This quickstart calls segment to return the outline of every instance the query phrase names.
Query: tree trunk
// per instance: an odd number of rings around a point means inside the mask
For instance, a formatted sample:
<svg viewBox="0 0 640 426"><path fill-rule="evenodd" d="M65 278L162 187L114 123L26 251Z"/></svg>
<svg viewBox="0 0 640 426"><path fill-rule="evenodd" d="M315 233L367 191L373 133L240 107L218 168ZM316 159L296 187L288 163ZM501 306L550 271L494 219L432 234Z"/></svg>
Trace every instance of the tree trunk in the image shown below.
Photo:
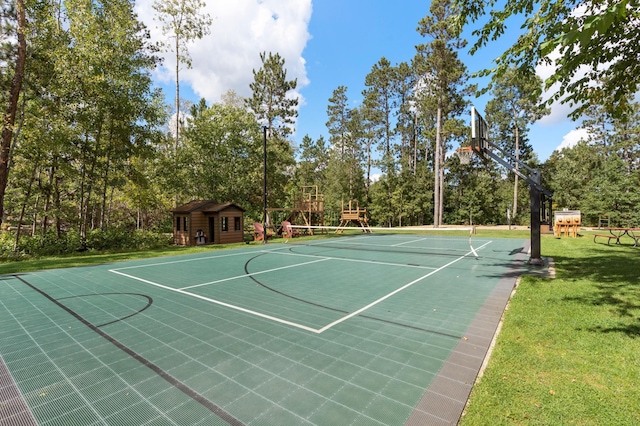
<svg viewBox="0 0 640 426"><path fill-rule="evenodd" d="M175 47L176 51L176 65L175 69L176 77L175 84L176 82L176 89L175 108L176 112L175 129L174 154L175 167L177 167L177 156L179 140L180 124L179 116L180 112L179 99L180 94L179 85L179 40L176 34L176 43ZM174 203L176 207L179 205L179 193L177 187L174 196Z"/></svg>
<svg viewBox="0 0 640 426"><path fill-rule="evenodd" d="M41 232L42 236L45 236L47 231L49 218L49 214L51 207L51 200L53 184L56 172L57 159L54 158L52 165L49 171L48 181L44 189L44 198L43 213L41 227Z"/></svg>
<svg viewBox="0 0 640 426"><path fill-rule="evenodd" d="M97 151L93 160L88 174L89 180L87 187L86 193L86 197L84 205L84 211L82 212L81 229L81 239L84 245L86 241L87 232L89 225L89 216L91 212L90 208L91 204L91 199L93 191L93 178L95 174L95 169L97 161ZM92 224L91 228L94 227L92 218Z"/></svg>
<svg viewBox="0 0 640 426"><path fill-rule="evenodd" d="M34 161L34 164L30 178L22 205L17 227L13 251L16 252L18 248L22 225L26 210L26 206L28 202L30 197L33 184L35 180L38 167L37 165L38 161Z"/></svg>
<svg viewBox="0 0 640 426"><path fill-rule="evenodd" d="M175 70L176 74L176 97L175 101L176 117L176 123L175 150L176 155L179 143L180 121L180 108L179 101L180 103L179 76L179 39L176 35L176 47L175 45L176 53L176 66Z"/></svg>
<svg viewBox="0 0 640 426"><path fill-rule="evenodd" d="M105 230L106 228L106 221L107 199L108 185L109 177L112 146L110 143L107 147L106 159L105 160L103 179L102 198L100 217L100 221L99 225L100 229ZM112 133L109 137L109 141L113 141L113 136Z"/></svg>
<svg viewBox="0 0 640 426"><path fill-rule="evenodd" d="M35 235L37 231L37 227L38 207L40 203L40 196L42 193L42 186L41 182L42 176L42 170L40 167L38 170L36 179L39 190L36 194L34 202L32 209L33 213L32 217L31 236Z"/></svg>
<svg viewBox="0 0 640 426"><path fill-rule="evenodd" d="M62 232L62 228L61 205L61 194L60 187L59 183L61 179L58 173L54 176L53 187L53 191L54 199L53 199L55 211L55 216L56 236L60 239Z"/></svg>
<svg viewBox="0 0 640 426"><path fill-rule="evenodd" d="M91 166L86 176L88 182L85 196L83 190L84 204L81 212L80 233L81 239L83 246L86 242L87 230L89 223L89 218L91 199L93 191L93 182L95 175L95 170L97 163L100 150L103 121L101 116L96 132L95 141L95 146L91 161Z"/></svg>
<svg viewBox="0 0 640 426"><path fill-rule="evenodd" d="M518 206L518 194L519 178L517 174L515 174L514 187L513 203L512 216L514 223L517 216ZM516 158L515 167L515 171L519 170L519 131L518 126L516 120L515 127L515 160ZM517 118L514 111L514 121Z"/></svg>
<svg viewBox="0 0 640 426"><path fill-rule="evenodd" d="M443 225L444 198L445 166L445 158L446 150L444 144L440 148L440 177L439 182L440 180L439 197L439 224Z"/></svg>
<svg viewBox="0 0 640 426"><path fill-rule="evenodd" d="M442 184L440 180L441 176L440 172L441 166L440 162L441 156L441 118L442 110L439 104L437 109L436 132L436 136L434 160L434 227L437 228L441 225L440 218L440 188Z"/></svg>
<svg viewBox="0 0 640 426"><path fill-rule="evenodd" d="M85 184L87 177L86 167L87 165L87 157L86 153L88 149L86 142L82 149L81 170L80 176L79 191L80 196L78 214L79 226L78 230L81 235L82 233L82 227L84 215L85 195ZM85 135L85 139L87 138Z"/></svg>
<svg viewBox="0 0 640 426"><path fill-rule="evenodd" d="M26 22L24 0L16 0L16 10L18 26L17 28L18 52L6 110L3 119L2 138L0 144L0 226L2 223L4 212L4 199L8 180L10 155L13 136L13 131L18 103L23 81L26 56L26 45L25 32Z"/></svg>
<svg viewBox="0 0 640 426"><path fill-rule="evenodd" d="M416 176L417 170L417 162L418 144L419 134L418 136L417 121L417 116L414 120L414 130L413 135L414 139L413 156L413 175Z"/></svg>
<svg viewBox="0 0 640 426"><path fill-rule="evenodd" d="M115 188L116 187L112 186L111 189L109 197L109 202L107 207L107 211L105 219L105 225L107 228L110 224L110 221L113 203L114 192Z"/></svg>
<svg viewBox="0 0 640 426"><path fill-rule="evenodd" d="M367 206L371 203L370 193L371 175L371 166L372 162L371 153L371 139L367 139L367 177L365 187L365 195Z"/></svg>

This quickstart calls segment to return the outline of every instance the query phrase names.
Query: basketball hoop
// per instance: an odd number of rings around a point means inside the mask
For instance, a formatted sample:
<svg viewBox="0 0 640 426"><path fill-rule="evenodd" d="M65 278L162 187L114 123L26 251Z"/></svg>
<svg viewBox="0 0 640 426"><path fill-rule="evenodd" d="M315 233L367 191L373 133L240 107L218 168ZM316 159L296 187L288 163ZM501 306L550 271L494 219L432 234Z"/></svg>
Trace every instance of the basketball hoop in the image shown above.
<svg viewBox="0 0 640 426"><path fill-rule="evenodd" d="M456 149L456 155L458 156L460 164L464 165L468 165L470 162L473 155L473 150L471 146L463 146Z"/></svg>

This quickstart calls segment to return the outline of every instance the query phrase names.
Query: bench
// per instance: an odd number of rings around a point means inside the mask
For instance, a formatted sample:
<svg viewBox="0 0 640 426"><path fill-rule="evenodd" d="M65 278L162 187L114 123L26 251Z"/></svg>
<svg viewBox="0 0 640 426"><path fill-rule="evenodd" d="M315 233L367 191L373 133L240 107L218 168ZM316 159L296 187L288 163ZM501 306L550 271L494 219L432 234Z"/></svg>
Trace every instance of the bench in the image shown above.
<svg viewBox="0 0 640 426"><path fill-rule="evenodd" d="M619 236L614 235L610 234L594 234L594 242L595 244L596 240L598 237L603 238L607 238L607 244L610 245L610 243L611 239L615 239L617 244L619 243Z"/></svg>

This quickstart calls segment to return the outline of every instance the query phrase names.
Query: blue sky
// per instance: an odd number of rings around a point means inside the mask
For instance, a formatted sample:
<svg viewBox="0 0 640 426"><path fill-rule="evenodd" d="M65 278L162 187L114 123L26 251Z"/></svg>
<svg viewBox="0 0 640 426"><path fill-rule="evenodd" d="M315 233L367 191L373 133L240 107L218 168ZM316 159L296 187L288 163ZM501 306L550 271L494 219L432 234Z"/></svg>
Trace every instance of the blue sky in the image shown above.
<svg viewBox="0 0 640 426"><path fill-rule="evenodd" d="M230 89L243 96L250 96L249 84L253 79L252 70L260 67L259 53L263 51L278 52L285 58L289 78L298 78L298 95L302 98L294 140L298 144L306 133L315 139L322 135L326 137L326 110L329 98L339 85L347 86L350 104L356 107L361 100L365 77L380 58L385 57L393 64L411 60L415 53L415 46L425 41L416 31L418 21L428 13L429 2L416 0L316 0L207 0L207 11L213 19L211 34L193 44L190 49L194 68L181 70L181 97L196 102L203 96L209 104L219 101L222 94ZM583 134L575 130L578 125L566 118L567 107L554 106L552 114L532 126L529 136L532 145L540 160L545 161L559 145L575 143ZM504 40L472 56L462 52L461 57L471 72L490 66L493 58L499 55L507 42L517 37L518 27L514 26L513 31L506 35ZM175 88L171 71L174 63L171 55L167 55L164 68L154 75L155 81L167 93L167 103L173 103ZM137 0L138 13L157 39L162 37L150 6L153 0ZM482 112L489 97L471 101ZM469 28L466 33L467 41L473 42ZM540 72L543 76L550 70L541 68Z"/></svg>

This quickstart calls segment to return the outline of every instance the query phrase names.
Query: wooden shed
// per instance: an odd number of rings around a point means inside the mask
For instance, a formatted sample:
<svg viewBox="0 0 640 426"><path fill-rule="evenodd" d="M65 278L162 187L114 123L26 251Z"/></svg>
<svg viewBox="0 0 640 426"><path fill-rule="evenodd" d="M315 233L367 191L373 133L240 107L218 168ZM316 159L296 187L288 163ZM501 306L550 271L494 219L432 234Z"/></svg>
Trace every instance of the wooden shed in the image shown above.
<svg viewBox="0 0 640 426"><path fill-rule="evenodd" d="M174 244L181 245L219 244L243 242L244 238L244 209L232 203L221 203L211 200L196 200L173 209L173 226Z"/></svg>

